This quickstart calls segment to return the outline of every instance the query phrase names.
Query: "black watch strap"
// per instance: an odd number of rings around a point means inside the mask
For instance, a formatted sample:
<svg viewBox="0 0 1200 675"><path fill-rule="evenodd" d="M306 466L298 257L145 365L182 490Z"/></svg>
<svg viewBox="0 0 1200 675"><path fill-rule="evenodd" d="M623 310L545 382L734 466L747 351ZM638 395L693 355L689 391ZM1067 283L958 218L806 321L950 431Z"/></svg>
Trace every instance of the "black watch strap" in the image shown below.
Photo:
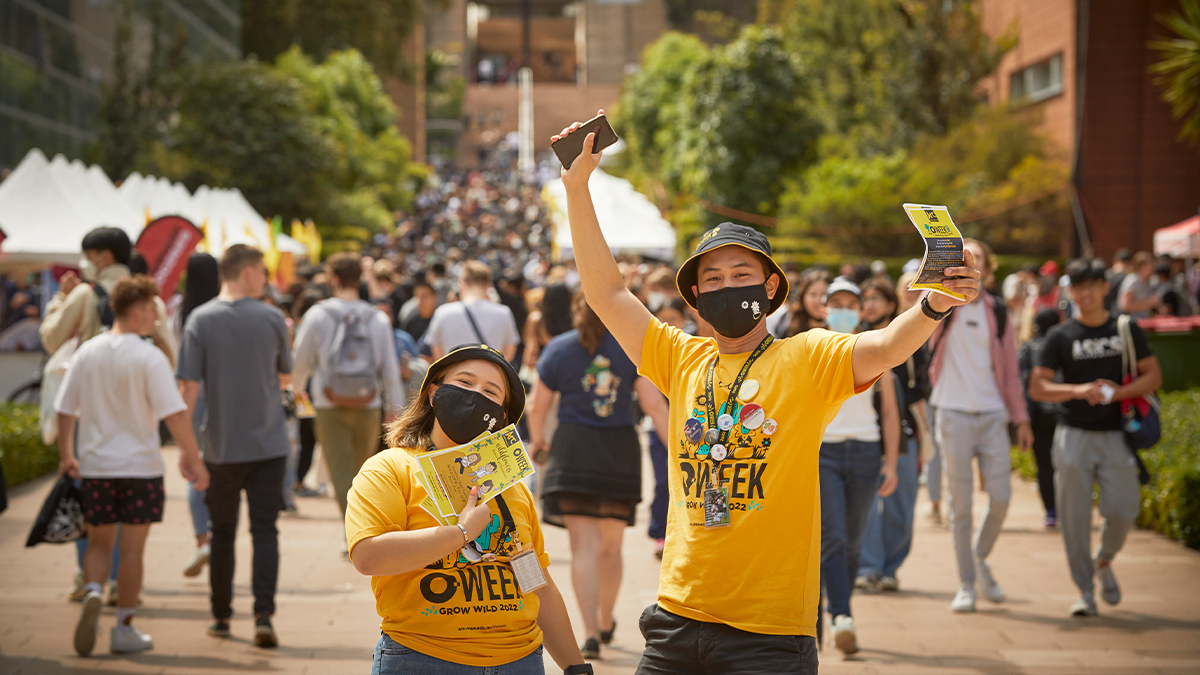
<svg viewBox="0 0 1200 675"><path fill-rule="evenodd" d="M570 666L564 670L564 675L593 675L593 669L591 663L585 663Z"/></svg>
<svg viewBox="0 0 1200 675"><path fill-rule="evenodd" d="M950 314L954 307L952 307L943 312L938 312L934 310L928 302L929 294L925 294L921 299L920 304L923 313L929 318L936 321L940 321L944 319Z"/></svg>

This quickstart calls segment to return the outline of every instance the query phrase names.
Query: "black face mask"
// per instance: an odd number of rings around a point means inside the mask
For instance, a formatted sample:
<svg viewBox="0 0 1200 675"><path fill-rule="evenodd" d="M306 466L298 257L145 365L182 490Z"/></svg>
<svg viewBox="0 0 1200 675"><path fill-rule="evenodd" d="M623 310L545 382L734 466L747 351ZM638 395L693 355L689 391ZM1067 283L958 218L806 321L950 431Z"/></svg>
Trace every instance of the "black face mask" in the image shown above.
<svg viewBox="0 0 1200 675"><path fill-rule="evenodd" d="M435 416L443 431L453 442L461 445L469 442L486 432L496 432L502 427L507 416L504 407L480 393L443 383L433 395L432 406Z"/></svg>
<svg viewBox="0 0 1200 675"><path fill-rule="evenodd" d="M702 293L697 296L697 310L702 319L710 323L719 335L730 338L739 338L749 333L770 310L770 303L765 284L751 286L737 287L726 287L716 291Z"/></svg>

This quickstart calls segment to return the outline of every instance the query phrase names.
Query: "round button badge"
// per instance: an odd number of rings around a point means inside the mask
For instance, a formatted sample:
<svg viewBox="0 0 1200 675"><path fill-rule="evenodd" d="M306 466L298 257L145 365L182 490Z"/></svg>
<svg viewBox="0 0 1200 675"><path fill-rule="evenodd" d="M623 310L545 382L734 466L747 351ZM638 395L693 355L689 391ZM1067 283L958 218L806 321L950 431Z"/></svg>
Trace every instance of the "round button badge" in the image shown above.
<svg viewBox="0 0 1200 675"><path fill-rule="evenodd" d="M744 401L748 401L753 399L759 391L760 387L759 382L753 379L749 379L744 382L740 388L739 393L739 398Z"/></svg>
<svg viewBox="0 0 1200 675"><path fill-rule="evenodd" d="M718 428L723 431L728 431L733 428L735 421L731 415L727 414L723 414L718 417Z"/></svg>
<svg viewBox="0 0 1200 675"><path fill-rule="evenodd" d="M694 444L699 443L703 437L704 431L702 422L696 418L690 418L685 422L684 429L684 435L688 442Z"/></svg>
<svg viewBox="0 0 1200 675"><path fill-rule="evenodd" d="M763 425L766 418L765 412L761 406L751 403L743 407L740 414L740 421L743 427L752 430L756 429Z"/></svg>
<svg viewBox="0 0 1200 675"><path fill-rule="evenodd" d="M724 445L718 444L711 447L710 450L709 455L712 460L719 462L727 457L727 449Z"/></svg>
<svg viewBox="0 0 1200 675"><path fill-rule="evenodd" d="M777 420L768 418L762 424L762 433L767 436L773 435L777 430Z"/></svg>
<svg viewBox="0 0 1200 675"><path fill-rule="evenodd" d="M717 443L720 437L720 430L713 428L711 428L705 431L703 436L704 442L711 446Z"/></svg>

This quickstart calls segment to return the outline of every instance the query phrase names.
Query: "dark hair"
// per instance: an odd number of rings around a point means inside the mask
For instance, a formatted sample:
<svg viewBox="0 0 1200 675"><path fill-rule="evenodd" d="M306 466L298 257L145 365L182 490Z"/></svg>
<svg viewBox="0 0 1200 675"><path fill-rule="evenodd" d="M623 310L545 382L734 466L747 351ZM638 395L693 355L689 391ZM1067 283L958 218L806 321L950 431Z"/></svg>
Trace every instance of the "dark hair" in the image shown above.
<svg viewBox="0 0 1200 675"><path fill-rule="evenodd" d="M413 281L412 285L413 289L413 295L415 296L417 289L422 288L427 288L432 292L436 292L432 285L428 281L423 278L418 278Z"/></svg>
<svg viewBox="0 0 1200 675"><path fill-rule="evenodd" d="M1072 286L1073 285L1099 280L1105 280L1107 268L1103 261L1098 258L1080 258L1071 261L1066 267L1065 272Z"/></svg>
<svg viewBox="0 0 1200 675"><path fill-rule="evenodd" d="M154 280L144 275L136 275L120 280L115 287L111 295L111 307L116 318L122 318L137 305L148 302L152 302L159 294L159 288Z"/></svg>
<svg viewBox="0 0 1200 675"><path fill-rule="evenodd" d="M299 322L308 311L318 303L325 299L325 295L317 288L306 288L293 303L292 310L292 316L294 321Z"/></svg>
<svg viewBox="0 0 1200 675"><path fill-rule="evenodd" d="M195 253L190 256L187 265L183 298L181 309L181 324L185 325L188 318L193 310L217 296L220 290L218 262L212 255L205 253Z"/></svg>
<svg viewBox="0 0 1200 675"><path fill-rule="evenodd" d="M131 252L127 267L129 268L131 275L148 274L149 270L148 264L145 258L135 249Z"/></svg>
<svg viewBox="0 0 1200 675"><path fill-rule="evenodd" d="M591 355L595 354L607 330L603 323L587 303L584 295L581 291L573 298L571 311L573 326L578 331L580 343Z"/></svg>
<svg viewBox="0 0 1200 675"><path fill-rule="evenodd" d="M435 375L430 371L426 376L430 386L423 386L419 394L411 399L399 418L386 427L385 441L389 447L408 449L417 452L425 452L432 444L432 431L436 419L428 393L433 385L441 385L445 379L445 371L457 363L442 367ZM508 380L505 378L504 402L507 403L512 393L507 387Z"/></svg>
<svg viewBox="0 0 1200 675"><path fill-rule="evenodd" d="M803 274L797 286L796 296L799 307L790 317L786 335L790 337L805 332L811 328L812 318L804 306L803 297L814 283L823 282L828 284L831 280L828 272L824 269L814 269Z"/></svg>
<svg viewBox="0 0 1200 675"><path fill-rule="evenodd" d="M1061 322L1061 317L1059 311L1055 309L1043 308L1034 316L1034 337L1042 337L1054 326Z"/></svg>
<svg viewBox="0 0 1200 675"><path fill-rule="evenodd" d="M109 251L112 255L115 262L124 265L128 265L132 250L132 245L128 236L125 231L115 227L106 227L94 228L85 235L82 241L82 250L87 251L91 250L98 251Z"/></svg>
<svg viewBox="0 0 1200 675"><path fill-rule="evenodd" d="M1114 255L1114 262L1128 262L1133 256L1133 254L1129 248L1119 248Z"/></svg>
<svg viewBox="0 0 1200 675"><path fill-rule="evenodd" d="M326 261L327 266L342 288L358 289L361 283L362 271L362 257L358 253L350 252L340 252L329 257Z"/></svg>
<svg viewBox="0 0 1200 675"><path fill-rule="evenodd" d="M550 336L554 337L572 329L573 323L571 310L572 294L564 283L553 283L546 286L542 304L542 323Z"/></svg>
<svg viewBox="0 0 1200 675"><path fill-rule="evenodd" d="M897 317L899 304L897 295L894 286L883 279L877 278L873 278L864 283L861 289L862 298L865 299L867 291L875 291L881 294L885 299L893 305L892 310L887 317L889 321L893 320Z"/></svg>
<svg viewBox="0 0 1200 675"><path fill-rule="evenodd" d="M236 281L240 276L243 269L257 264L263 260L264 256L261 250L252 246L241 244L235 244L226 249L219 263L220 276L223 281Z"/></svg>

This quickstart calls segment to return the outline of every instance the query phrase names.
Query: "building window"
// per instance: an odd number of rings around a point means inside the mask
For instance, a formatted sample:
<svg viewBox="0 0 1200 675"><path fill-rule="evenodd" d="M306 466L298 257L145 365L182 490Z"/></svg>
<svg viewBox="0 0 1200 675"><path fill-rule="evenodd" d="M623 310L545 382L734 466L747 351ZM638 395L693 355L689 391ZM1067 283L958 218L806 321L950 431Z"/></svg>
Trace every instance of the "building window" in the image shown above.
<svg viewBox="0 0 1200 675"><path fill-rule="evenodd" d="M1025 104L1035 103L1059 94L1063 92L1062 67L1062 56L1060 52L1044 61L1034 64L1012 73L1010 77L1010 100L1014 103Z"/></svg>

